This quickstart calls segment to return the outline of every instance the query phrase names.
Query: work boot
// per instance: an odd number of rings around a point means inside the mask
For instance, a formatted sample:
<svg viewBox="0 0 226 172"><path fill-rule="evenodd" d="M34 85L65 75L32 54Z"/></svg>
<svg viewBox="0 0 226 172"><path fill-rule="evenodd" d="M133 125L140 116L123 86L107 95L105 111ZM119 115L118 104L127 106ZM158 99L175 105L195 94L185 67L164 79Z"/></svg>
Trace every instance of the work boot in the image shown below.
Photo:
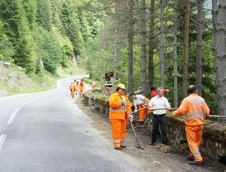
<svg viewBox="0 0 226 172"><path fill-rule="evenodd" d="M142 120L140 123L139 121L139 125L142 125L140 126L144 125L144 123Z"/></svg>
<svg viewBox="0 0 226 172"><path fill-rule="evenodd" d="M155 142L152 142L149 144L154 146L155 144Z"/></svg>
<svg viewBox="0 0 226 172"><path fill-rule="evenodd" d="M192 161L196 160L192 157L187 157L186 160Z"/></svg>
<svg viewBox="0 0 226 172"><path fill-rule="evenodd" d="M122 148L120 147L115 147L115 150L122 150Z"/></svg>
<svg viewBox="0 0 226 172"><path fill-rule="evenodd" d="M123 149L127 147L124 145L121 146L122 150Z"/></svg>
<svg viewBox="0 0 226 172"><path fill-rule="evenodd" d="M190 165L203 166L206 164L202 161L203 162L190 161L192 162L189 162Z"/></svg>

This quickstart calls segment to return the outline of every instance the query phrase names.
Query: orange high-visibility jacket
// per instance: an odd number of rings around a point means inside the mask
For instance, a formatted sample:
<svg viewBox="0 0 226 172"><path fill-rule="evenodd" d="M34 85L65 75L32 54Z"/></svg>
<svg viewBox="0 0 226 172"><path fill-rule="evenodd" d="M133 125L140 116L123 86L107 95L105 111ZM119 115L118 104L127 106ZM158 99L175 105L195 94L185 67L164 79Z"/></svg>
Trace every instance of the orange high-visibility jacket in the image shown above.
<svg viewBox="0 0 226 172"><path fill-rule="evenodd" d="M80 92L84 92L84 83L85 82L81 81L79 86Z"/></svg>
<svg viewBox="0 0 226 172"><path fill-rule="evenodd" d="M110 107L109 117L110 121L112 119L120 119L124 120L124 119L128 120L128 115L132 113L131 104L127 96L124 96L124 98L126 102L126 106L122 106L121 103L121 102L123 99L121 95L117 92L115 93L113 93L110 98L110 103L109 101Z"/></svg>
<svg viewBox="0 0 226 172"><path fill-rule="evenodd" d="M205 123L205 119L208 115L209 116L210 111L204 99L196 94L190 94L188 97L184 98L180 106L173 114L174 117L180 116L184 116L184 119L185 125L202 125Z"/></svg>
<svg viewBox="0 0 226 172"><path fill-rule="evenodd" d="M78 87L77 83L74 83L73 86L75 91L78 91Z"/></svg>

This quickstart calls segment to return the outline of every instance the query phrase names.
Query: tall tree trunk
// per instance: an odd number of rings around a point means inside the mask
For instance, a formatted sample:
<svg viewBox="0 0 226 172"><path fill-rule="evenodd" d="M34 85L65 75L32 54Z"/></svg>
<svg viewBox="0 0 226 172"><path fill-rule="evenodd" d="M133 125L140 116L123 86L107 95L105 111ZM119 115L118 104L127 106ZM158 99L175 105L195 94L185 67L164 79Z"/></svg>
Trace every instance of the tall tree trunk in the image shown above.
<svg viewBox="0 0 226 172"><path fill-rule="evenodd" d="M114 34L114 64L113 62L114 66L113 65L114 78L116 79L117 68L118 54L118 37L119 23L118 25L119 21L119 2L120 2L119 0L115 0L115 18L114 20L115 24L114 22L115 27Z"/></svg>
<svg viewBox="0 0 226 172"><path fill-rule="evenodd" d="M197 13L197 36L196 53L196 84L198 88L198 93L201 97L202 95L202 38L203 22L203 18L202 20L203 15L202 14L203 0L196 0L198 12Z"/></svg>
<svg viewBox="0 0 226 172"><path fill-rule="evenodd" d="M177 7L177 0L175 0L174 3L174 107L178 107L178 69L177 58L178 60L177 53L177 38L178 22Z"/></svg>
<svg viewBox="0 0 226 172"><path fill-rule="evenodd" d="M214 52L216 61L217 75L217 90L218 100L219 114L222 115L226 115L226 96L225 92L226 88L226 43L225 45L226 39L226 1L224 0L212 0L212 7L213 15L212 13L213 18L214 32Z"/></svg>
<svg viewBox="0 0 226 172"><path fill-rule="evenodd" d="M134 32L133 28L134 24L134 17L133 19L134 13L134 0L129 0L129 13L128 11L129 17L128 34L128 93L130 93L134 91L133 76L133 38Z"/></svg>
<svg viewBox="0 0 226 172"><path fill-rule="evenodd" d="M187 94L188 72L188 55L189 39L189 31L190 15L190 0L186 0L186 4L185 17L184 34L184 57L183 74L183 96L184 98Z"/></svg>
<svg viewBox="0 0 226 172"><path fill-rule="evenodd" d="M141 91L143 95L146 95L146 0L142 0L141 3L141 9L142 7L141 12Z"/></svg>
<svg viewBox="0 0 226 172"><path fill-rule="evenodd" d="M149 34L149 55L148 72L148 88L152 86L153 86L154 70L154 65L153 61L154 53L155 43L154 39L155 39L154 31L155 11L155 0L151 0L150 7L150 17ZM149 88L148 91L150 91Z"/></svg>
<svg viewBox="0 0 226 172"><path fill-rule="evenodd" d="M165 65L164 50L165 45L163 44L165 44L164 41L164 3L165 5L164 0L161 0L160 3L160 69L161 83L161 87L165 87Z"/></svg>

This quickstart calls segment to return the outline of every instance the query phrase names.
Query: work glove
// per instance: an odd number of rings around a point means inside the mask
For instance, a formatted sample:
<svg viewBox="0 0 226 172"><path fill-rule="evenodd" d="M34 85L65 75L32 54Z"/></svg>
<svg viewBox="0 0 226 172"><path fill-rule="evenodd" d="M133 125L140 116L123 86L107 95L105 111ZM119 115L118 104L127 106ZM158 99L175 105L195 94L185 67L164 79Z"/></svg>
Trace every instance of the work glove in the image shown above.
<svg viewBox="0 0 226 172"><path fill-rule="evenodd" d="M121 105L125 105L124 106L126 105L126 101L125 100L121 100Z"/></svg>
<svg viewBox="0 0 226 172"><path fill-rule="evenodd" d="M153 107L149 107L150 111L153 111L155 109Z"/></svg>
<svg viewBox="0 0 226 172"><path fill-rule="evenodd" d="M147 108L148 106L147 105L143 105L143 108Z"/></svg>
<svg viewBox="0 0 226 172"><path fill-rule="evenodd" d="M133 122L133 114L130 114L129 117L130 121Z"/></svg>

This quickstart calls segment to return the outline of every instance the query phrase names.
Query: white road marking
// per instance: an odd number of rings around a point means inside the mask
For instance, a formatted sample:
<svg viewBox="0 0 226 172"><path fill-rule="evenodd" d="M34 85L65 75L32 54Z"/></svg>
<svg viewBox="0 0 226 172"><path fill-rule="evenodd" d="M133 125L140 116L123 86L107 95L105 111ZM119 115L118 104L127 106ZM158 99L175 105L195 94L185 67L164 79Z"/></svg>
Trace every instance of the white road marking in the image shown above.
<svg viewBox="0 0 226 172"><path fill-rule="evenodd" d="M13 121L18 112L20 111L21 107L18 107L12 114L10 118L7 123L7 125L13 124L12 123Z"/></svg>
<svg viewBox="0 0 226 172"><path fill-rule="evenodd" d="M22 105L23 106L27 105L33 102L33 100L32 100L30 101L29 101Z"/></svg>
<svg viewBox="0 0 226 172"><path fill-rule="evenodd" d="M11 125L18 112L20 111L23 106L30 104L35 101L39 99L40 98L32 100L31 100L25 103L20 107L17 108L12 114L9 120L8 119L7 125Z"/></svg>
<svg viewBox="0 0 226 172"><path fill-rule="evenodd" d="M22 107L29 104L33 103L33 102L38 100L39 99L41 98L36 98L38 99L34 99L29 101L22 105Z"/></svg>
<svg viewBox="0 0 226 172"><path fill-rule="evenodd" d="M0 150L1 150L6 139L7 135L3 134L0 136Z"/></svg>

